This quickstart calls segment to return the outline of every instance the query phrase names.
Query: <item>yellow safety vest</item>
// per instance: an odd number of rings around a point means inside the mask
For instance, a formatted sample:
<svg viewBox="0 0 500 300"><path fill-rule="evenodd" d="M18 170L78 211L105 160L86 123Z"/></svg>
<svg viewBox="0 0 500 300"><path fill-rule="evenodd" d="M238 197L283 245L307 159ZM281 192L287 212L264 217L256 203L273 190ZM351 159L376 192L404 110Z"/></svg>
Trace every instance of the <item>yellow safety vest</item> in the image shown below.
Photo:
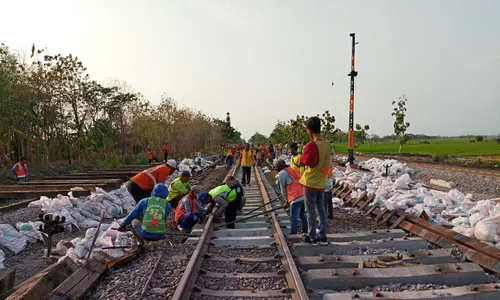
<svg viewBox="0 0 500 300"><path fill-rule="evenodd" d="M300 180L301 184L307 187L315 189L324 189L326 185L328 176L328 172L330 163L330 145L326 140L320 141L315 139L314 142L317 145L319 153L319 159L318 163L314 168L310 167L307 167Z"/></svg>
<svg viewBox="0 0 500 300"><path fill-rule="evenodd" d="M299 154L291 157L290 166L293 169L298 172L302 175L304 173L305 169L304 167L300 167L300 161L301 155Z"/></svg>
<svg viewBox="0 0 500 300"><path fill-rule="evenodd" d="M244 167L248 167L252 166L254 158L254 154L252 150L243 150L241 153L241 166Z"/></svg>

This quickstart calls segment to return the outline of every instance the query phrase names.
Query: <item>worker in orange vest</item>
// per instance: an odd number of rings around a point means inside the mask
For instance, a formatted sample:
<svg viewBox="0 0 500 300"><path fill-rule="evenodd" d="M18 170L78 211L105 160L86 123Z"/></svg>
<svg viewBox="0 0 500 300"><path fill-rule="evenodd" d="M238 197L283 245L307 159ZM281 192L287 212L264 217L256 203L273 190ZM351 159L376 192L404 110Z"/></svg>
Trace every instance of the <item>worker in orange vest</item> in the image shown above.
<svg viewBox="0 0 500 300"><path fill-rule="evenodd" d="M11 172L15 175L16 175L18 182L28 182L28 169L26 163L27 161L25 157L24 156L19 159L18 163L15 164L11 170Z"/></svg>
<svg viewBox="0 0 500 300"><path fill-rule="evenodd" d="M166 143L165 142L162 148L162 150L164 154L164 158L163 162L166 162L168 159L168 144Z"/></svg>
<svg viewBox="0 0 500 300"><path fill-rule="evenodd" d="M143 171L132 177L126 185L128 191L133 197L136 202L138 202L143 199L151 196L151 193L155 185L160 183L164 184L168 181L169 176L173 174L177 167L177 162L172 159L163 164L158 165Z"/></svg>
<svg viewBox="0 0 500 300"><path fill-rule="evenodd" d="M195 225L200 220L205 216L205 212L206 210L203 204L208 195L206 192L202 192L200 187L196 186L192 186L189 193L184 197L182 199L178 204L175 211L174 220L178 224L177 228L181 231L190 231Z"/></svg>
<svg viewBox="0 0 500 300"><path fill-rule="evenodd" d="M276 163L275 167L278 172L277 179L277 184L286 203L285 208L289 206L290 208L290 220L291 224L290 229L290 234L298 234L299 219L300 217L302 233L308 233L308 226L304 203L304 187L299 182L301 174L287 165L285 161L280 159Z"/></svg>

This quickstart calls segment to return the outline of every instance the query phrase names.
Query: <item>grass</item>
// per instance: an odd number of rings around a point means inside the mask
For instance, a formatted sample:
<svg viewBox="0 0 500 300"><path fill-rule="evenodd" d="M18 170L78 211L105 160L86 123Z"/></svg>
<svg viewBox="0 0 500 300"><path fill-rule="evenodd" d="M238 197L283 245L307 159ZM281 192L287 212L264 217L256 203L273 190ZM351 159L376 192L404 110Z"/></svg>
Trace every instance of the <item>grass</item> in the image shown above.
<svg viewBox="0 0 500 300"><path fill-rule="evenodd" d="M470 143L468 139L444 139L440 140L428 140L429 144L421 144L421 141L409 141L403 146L402 153L426 155L439 156L458 156L500 159L500 144L492 140L486 140L483 142ZM399 142L366 142L365 144L361 144L356 148L356 152L376 154L391 154L398 153L399 147ZM341 144L336 144L336 148L337 152L347 152L347 146L346 142Z"/></svg>

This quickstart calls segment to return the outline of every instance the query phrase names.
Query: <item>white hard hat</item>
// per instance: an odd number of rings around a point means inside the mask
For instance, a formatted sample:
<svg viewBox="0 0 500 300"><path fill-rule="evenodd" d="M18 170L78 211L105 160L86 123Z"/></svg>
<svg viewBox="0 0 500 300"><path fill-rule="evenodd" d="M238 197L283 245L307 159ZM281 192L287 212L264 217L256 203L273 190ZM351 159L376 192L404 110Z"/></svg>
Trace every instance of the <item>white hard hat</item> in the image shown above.
<svg viewBox="0 0 500 300"><path fill-rule="evenodd" d="M171 159L167 161L166 164L171 167L175 169L177 169L177 162L173 159Z"/></svg>

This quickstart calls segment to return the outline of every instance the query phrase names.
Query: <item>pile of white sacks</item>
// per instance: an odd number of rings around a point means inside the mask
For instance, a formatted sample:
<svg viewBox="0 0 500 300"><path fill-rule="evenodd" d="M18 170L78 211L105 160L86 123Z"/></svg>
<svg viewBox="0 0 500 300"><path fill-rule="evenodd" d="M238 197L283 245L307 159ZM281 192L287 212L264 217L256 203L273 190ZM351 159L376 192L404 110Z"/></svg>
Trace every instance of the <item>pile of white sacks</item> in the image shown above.
<svg viewBox="0 0 500 300"><path fill-rule="evenodd" d="M373 158L359 165L373 172L354 171L348 165L345 173L335 169L333 175L336 181L342 184L348 184L353 190L351 197L358 197L364 190L370 195L375 195L372 205L377 204L390 210L397 210L418 215L425 211L432 221L445 226L452 226L454 231L469 236L496 246L500 248L500 204L493 204L490 200L472 201L472 194L465 195L455 188L447 193L428 189L419 184L411 184L411 175L414 171L405 164L394 160L382 160ZM389 165L389 177L384 177L386 170L385 165Z"/></svg>
<svg viewBox="0 0 500 300"><path fill-rule="evenodd" d="M124 184L118 189L107 192L100 188L96 188L96 191L85 197L74 197L71 191L66 195L58 195L54 199L43 196L38 200L31 202L27 207L34 208L39 208L43 214L51 213L54 217L65 217L65 231L70 232L74 229L86 231L84 237L74 239L70 241L60 240L53 252L69 257L78 264L84 263L90 251L92 241L95 235L99 234L92 251L91 257L98 252L103 251L114 258L124 255L124 249L101 249L104 247L129 246L135 243L131 232L123 233L112 228L119 228L119 224L116 220L121 221L136 205L134 199L128 192ZM44 240L39 228L43 223L39 221L27 221L25 222L17 222L15 228L8 224L0 224L0 244L17 254L25 248L28 242L33 243ZM200 164L195 164L194 159L184 159L179 165L177 171L169 177L168 184L178 177L183 170L198 171L212 163L202 158ZM104 213L104 221L98 233L96 231L103 211ZM0 248L0 268L3 268L4 254Z"/></svg>

